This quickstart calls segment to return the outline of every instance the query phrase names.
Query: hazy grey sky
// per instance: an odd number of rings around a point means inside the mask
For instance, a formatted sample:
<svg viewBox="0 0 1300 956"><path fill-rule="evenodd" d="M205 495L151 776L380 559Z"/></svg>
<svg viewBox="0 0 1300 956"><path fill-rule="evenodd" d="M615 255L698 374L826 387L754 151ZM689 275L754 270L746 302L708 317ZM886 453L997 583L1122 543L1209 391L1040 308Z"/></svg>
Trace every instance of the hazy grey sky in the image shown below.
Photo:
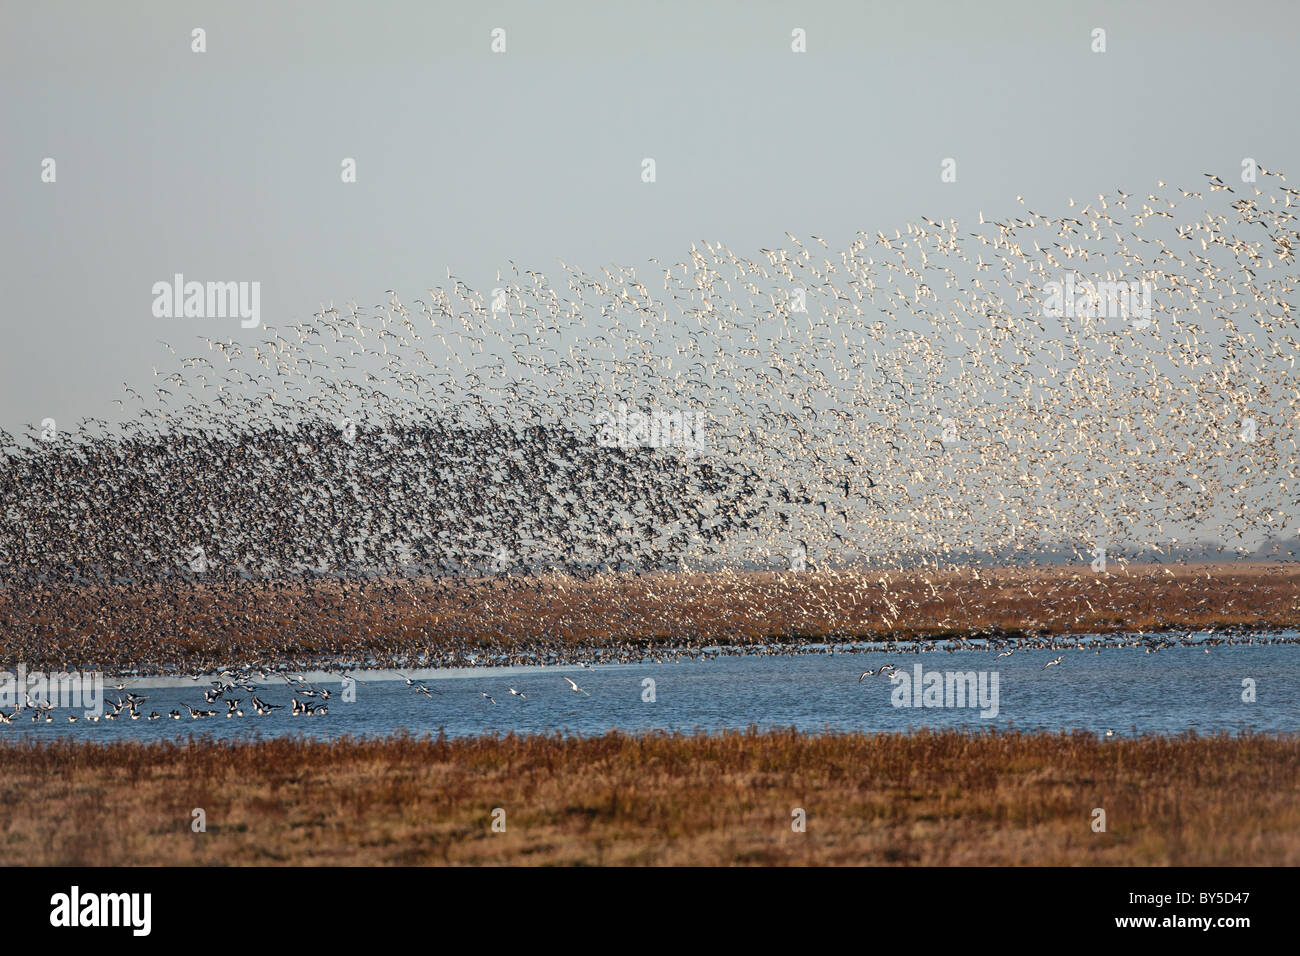
<svg viewBox="0 0 1300 956"><path fill-rule="evenodd" d="M722 240L743 256L811 232L842 249L858 230L897 229L910 219L1014 213L1018 194L1051 216L1067 201L1114 189L1147 190L1157 180L1199 189L1204 171L1235 176L1244 156L1300 177L1291 92L1300 5L1280 3L768 3L11 3L0 6L0 190L4 344L0 351L0 428L111 413L124 383L147 383L165 354L157 339L194 351L200 334L263 339L234 319L155 319L151 286L181 271L188 279L261 282L263 324L283 326L308 317L324 302L378 304L392 288L408 301L453 272L488 293L507 261L548 272L559 258L586 268L681 257L693 239ZM357 159L358 183L339 180L344 157ZM957 183L940 182L940 162L957 159ZM206 29L207 53L191 53L191 30ZM795 27L807 31L807 53L790 50ZM640 180L644 157L656 160L657 182ZM1090 50L1096 27L1106 29L1106 53ZM46 157L57 162L57 182L40 180ZM506 30L506 53L490 50L496 27Z"/></svg>

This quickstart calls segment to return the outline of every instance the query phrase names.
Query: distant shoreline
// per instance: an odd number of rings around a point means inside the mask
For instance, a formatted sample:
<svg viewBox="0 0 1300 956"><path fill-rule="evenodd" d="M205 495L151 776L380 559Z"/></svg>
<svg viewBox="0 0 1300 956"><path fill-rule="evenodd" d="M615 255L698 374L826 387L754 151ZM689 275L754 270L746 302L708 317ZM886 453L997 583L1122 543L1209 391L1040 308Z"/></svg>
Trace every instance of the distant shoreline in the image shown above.
<svg viewBox="0 0 1300 956"><path fill-rule="evenodd" d="M1300 562L1245 562L1174 565L1113 565L1108 573L1094 573L1087 567L968 568L956 570L656 573L621 575L323 581L204 583L130 588L103 586L0 589L0 657L32 667L96 669L111 673L169 674L240 665L268 667L458 667L495 664L630 660L697 654L716 645L795 652L811 644L979 638L1046 641L1085 634L1214 632L1216 636L1300 628Z"/></svg>

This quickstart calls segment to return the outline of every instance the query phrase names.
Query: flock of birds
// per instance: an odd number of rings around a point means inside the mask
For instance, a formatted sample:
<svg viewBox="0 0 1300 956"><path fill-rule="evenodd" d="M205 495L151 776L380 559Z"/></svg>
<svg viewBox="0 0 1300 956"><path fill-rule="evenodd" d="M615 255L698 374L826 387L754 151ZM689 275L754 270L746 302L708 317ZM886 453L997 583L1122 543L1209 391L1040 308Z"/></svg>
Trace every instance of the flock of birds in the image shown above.
<svg viewBox="0 0 1300 956"><path fill-rule="evenodd" d="M196 707L181 701L164 715L153 709L145 715L140 708L150 697L129 691L124 683L116 684L117 700L106 702L102 713L66 714L67 721L72 724L82 720L92 723L122 719L131 721L168 719L179 720L188 715L190 719L217 717L220 710L210 705L226 705L224 716L228 718L241 718L245 716L244 699L232 695L239 690L247 691L249 706L256 716L267 716L278 710L284 709L284 705L267 703L258 694L253 679L264 680L274 675L264 672L255 676L253 670L245 669L238 672L224 668L203 692L204 706ZM291 714L295 716L323 716L327 714L331 690L314 686L303 677L275 673L305 698L319 698L319 702L291 697ZM53 723L55 706L47 699L34 697L24 689L24 705L18 703L10 713L0 712L0 724L12 724L26 711L31 711L31 722ZM195 674L192 679L199 682L203 675Z"/></svg>
<svg viewBox="0 0 1300 956"><path fill-rule="evenodd" d="M114 686L118 696L99 713L69 713L64 716L69 723L126 720L170 720L246 717L245 699L254 716L264 717L285 709L290 716L326 717L334 692L321 684L336 680L367 684L381 678L371 673L369 682L344 669L314 682L283 669L265 670L252 667L226 668L211 676L196 672L189 676L196 683L207 681L202 704L197 707L183 701L165 713L141 708L151 698L130 690L124 681ZM1294 635L1245 635L1210 631L1205 633L1155 634L1142 633L1079 637L1064 635L1035 638L957 638L939 641L926 640L872 644L824 645L819 649L826 654L886 653L892 656L910 654L979 652L991 655L994 662L1017 653L1067 651L1100 653L1104 650L1143 649L1147 655L1174 648L1194 648L1210 654L1212 648L1236 645L1266 645L1296 642ZM29 713L31 723L55 723L55 707L48 701L24 692L25 704L16 704L11 712L0 711L0 725L12 725ZM860 684L875 676L895 682L908 672L899 664L887 662L861 672L856 681ZM292 695L286 705L263 701L259 684L281 680ZM423 681L396 671L396 678L415 694L431 701L444 694ZM590 692L569 676L534 673L530 680L559 678L568 692L591 698ZM1063 665L1065 652L1043 662L1041 671ZM521 702L529 700L528 693L508 685L508 696ZM718 648L712 654L753 653L753 648ZM481 690L477 694L489 705L499 705L493 691ZM769 653L808 653L785 647L762 649ZM596 665L586 660L577 662L580 667L595 672Z"/></svg>
<svg viewBox="0 0 1300 956"><path fill-rule="evenodd" d="M327 641L329 626L305 611L323 582L402 591L414 582L489 613L499 583L525 581L562 599L572 579L607 573L697 573L696 598L708 601L714 569L938 569L962 564L1115 561L1295 554L1300 528L1300 399L1295 306L1298 190L1261 167L1257 183L1230 184L1212 175L1199 190L1112 191L1049 216L1027 208L971 226L926 217L899 230L859 234L839 252L818 236L744 257L720 243L697 242L680 261L586 272L561 262L560 280L510 265L487 296L455 276L405 305L396 292L374 308L325 306L309 320L250 342L206 334L195 351L170 346L148 384L125 385L117 420L87 419L66 430L45 422L21 437L0 432L0 625L7 642L68 640L112 621L116 633L146 634L165 660L181 595L205 594L219 630L274 629L286 652ZM1055 314L1048 291L1068 278L1080 288L1120 281L1150 285L1150 322L1125 315ZM402 631L377 602L339 616L384 640L429 647L451 638L472 657L473 634ZM538 637L523 614L509 624L521 640ZM624 625L617 601L609 609L611 641ZM94 600L65 600L71 588Z"/></svg>
<svg viewBox="0 0 1300 956"><path fill-rule="evenodd" d="M126 683L116 684L117 698L106 702L101 713L65 714L68 723L123 720L200 719L217 717L242 718L246 716L243 697L235 694L244 693L253 714L259 717L269 716L287 705L268 703L260 697L258 683L273 679L282 680L294 694L290 699L288 713L293 716L319 717L327 715L333 692L328 688L314 684L305 677L280 671L260 671L252 668L226 669L219 672L203 692L203 705L196 707L182 701L164 715L153 709L146 714L140 708L151 698L127 689ZM23 690L24 703L16 703L11 712L0 711L0 725L11 725L28 712L33 723L53 723L56 707L47 699L36 697ZM431 689L424 683L399 672L397 676L416 693L431 700L443 692ZM590 697L590 693L569 676L560 675L566 687L574 693ZM509 695L521 701L528 700L528 694L508 686ZM344 671L341 679L361 684L370 683ZM488 691L481 691L478 695L494 706L498 702ZM191 678L196 682L204 680L204 675L195 672ZM581 666L591 668L585 661Z"/></svg>

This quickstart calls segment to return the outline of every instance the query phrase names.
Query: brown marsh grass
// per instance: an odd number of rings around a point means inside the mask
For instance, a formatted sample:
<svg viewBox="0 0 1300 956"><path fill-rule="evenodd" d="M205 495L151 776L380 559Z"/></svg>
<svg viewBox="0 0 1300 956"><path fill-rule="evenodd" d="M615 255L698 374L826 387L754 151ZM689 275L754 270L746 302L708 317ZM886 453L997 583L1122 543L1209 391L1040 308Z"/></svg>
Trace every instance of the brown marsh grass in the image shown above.
<svg viewBox="0 0 1300 956"><path fill-rule="evenodd" d="M0 588L0 658L49 669L67 665L108 670L154 669L160 660L192 668L237 658L266 660L393 659L416 651L453 656L474 652L510 653L522 649L575 650L619 644L624 647L766 643L826 638L886 639L993 632L1108 633L1125 630L1295 627L1300 624L1300 562L1240 562L1211 564L1112 566L1107 574L1095 574L1086 566L951 570L661 573L627 576L509 578L451 583L426 579L339 582L331 581L121 588L94 586L36 592Z"/></svg>
<svg viewBox="0 0 1300 956"><path fill-rule="evenodd" d="M708 735L488 736L454 740L393 738L313 742L294 738L242 743L12 743L0 747L0 859L9 864L135 865L140 864L649 864L1300 865L1300 736L1098 738L1085 734L922 732L912 736L748 731ZM207 831L191 831L191 810L206 810ZM1106 832L1092 831L1094 807L1106 810ZM505 809L506 832L492 832L493 809ZM806 833L791 829L794 809L806 811Z"/></svg>

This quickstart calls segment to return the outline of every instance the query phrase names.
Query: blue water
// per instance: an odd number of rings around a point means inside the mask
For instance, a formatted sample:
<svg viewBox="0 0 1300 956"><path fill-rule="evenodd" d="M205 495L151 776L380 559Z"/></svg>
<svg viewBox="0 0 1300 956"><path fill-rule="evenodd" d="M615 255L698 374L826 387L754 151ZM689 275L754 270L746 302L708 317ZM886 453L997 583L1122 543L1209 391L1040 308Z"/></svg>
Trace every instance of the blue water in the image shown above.
<svg viewBox="0 0 1300 956"><path fill-rule="evenodd" d="M1140 648L1021 650L999 660L992 651L735 656L657 664L616 664L579 667L527 667L411 672L439 695L429 699L389 672L359 672L355 703L342 701L339 675L306 674L307 679L332 691L325 716L292 716L287 705L295 692L277 677L259 682L257 693L264 701L287 706L269 716L254 716L247 691L237 691L248 717L225 718L225 703L203 703L207 679L129 680L127 689L147 697L141 712L183 710L181 720L66 721L71 709L55 710L53 723L32 723L27 713L0 729L0 739L159 740L200 736L248 739L294 734L324 738L395 733L469 735L491 732L570 732L593 735L612 730L744 728L748 726L875 731L962 727L1110 731L1116 734L1267 731L1300 732L1300 645L1260 646L1176 647L1149 654ZM972 707L894 707L894 685L884 676L857 680L862 671L889 662L911 673L917 663L927 671L983 671L998 674L998 715L986 720ZM217 717L191 719L178 702L220 711ZM1246 677L1255 681L1255 702L1241 700ZM571 691L563 676L572 677L590 696ZM645 678L654 680L654 700L646 700ZM1043 664L1062 654L1062 664L1043 670ZM509 686L525 693L526 701L510 696ZM496 705L480 696L482 690L495 697Z"/></svg>

